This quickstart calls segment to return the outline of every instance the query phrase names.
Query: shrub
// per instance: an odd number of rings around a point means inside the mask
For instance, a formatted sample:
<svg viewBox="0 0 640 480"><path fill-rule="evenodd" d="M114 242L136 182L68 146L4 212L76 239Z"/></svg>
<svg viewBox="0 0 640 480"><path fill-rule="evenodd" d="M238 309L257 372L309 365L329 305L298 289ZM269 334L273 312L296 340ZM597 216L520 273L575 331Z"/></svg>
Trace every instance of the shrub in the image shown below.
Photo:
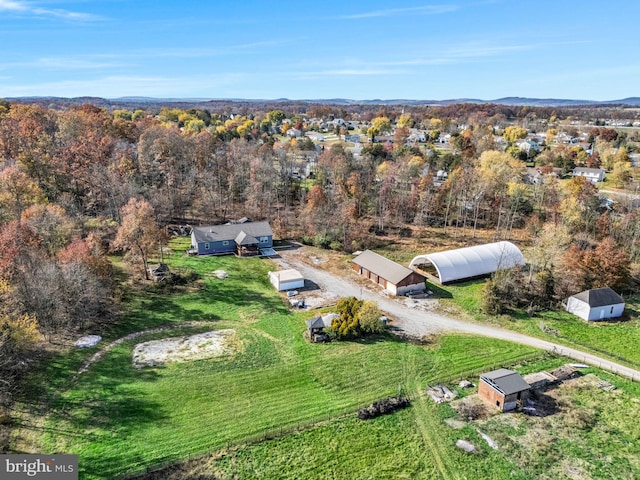
<svg viewBox="0 0 640 480"><path fill-rule="evenodd" d="M388 414L400 409L405 408L410 404L408 398L401 396L397 396L395 397L388 397L384 399L376 401L367 407L360 409L357 414L359 419L364 420L371 419L384 414Z"/></svg>

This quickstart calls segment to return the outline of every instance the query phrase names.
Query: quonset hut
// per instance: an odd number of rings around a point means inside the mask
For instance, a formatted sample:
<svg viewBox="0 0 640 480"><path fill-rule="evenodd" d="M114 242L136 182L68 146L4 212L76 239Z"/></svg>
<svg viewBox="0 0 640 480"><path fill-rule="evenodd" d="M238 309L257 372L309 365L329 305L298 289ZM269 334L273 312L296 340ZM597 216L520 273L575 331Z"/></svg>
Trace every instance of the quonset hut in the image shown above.
<svg viewBox="0 0 640 480"><path fill-rule="evenodd" d="M412 268L427 264L435 269L434 275L441 284L491 274L498 270L510 268L525 264L523 254L513 243L506 241L502 241L493 243L415 256L408 267Z"/></svg>

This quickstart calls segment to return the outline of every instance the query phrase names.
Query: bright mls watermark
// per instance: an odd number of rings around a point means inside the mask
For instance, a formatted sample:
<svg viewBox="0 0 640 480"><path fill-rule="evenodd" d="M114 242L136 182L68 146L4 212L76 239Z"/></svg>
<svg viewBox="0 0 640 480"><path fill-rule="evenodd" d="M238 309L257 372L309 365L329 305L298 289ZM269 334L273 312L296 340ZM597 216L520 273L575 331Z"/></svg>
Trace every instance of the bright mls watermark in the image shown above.
<svg viewBox="0 0 640 480"><path fill-rule="evenodd" d="M78 455L0 455L0 479L5 480L41 479L52 480L78 480Z"/></svg>

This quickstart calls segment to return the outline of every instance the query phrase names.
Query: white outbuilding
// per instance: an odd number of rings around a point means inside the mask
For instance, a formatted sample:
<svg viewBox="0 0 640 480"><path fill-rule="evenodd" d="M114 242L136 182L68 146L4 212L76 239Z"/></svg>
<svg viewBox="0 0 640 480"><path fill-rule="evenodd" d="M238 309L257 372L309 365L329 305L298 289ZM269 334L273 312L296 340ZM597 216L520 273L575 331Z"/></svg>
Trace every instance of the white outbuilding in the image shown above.
<svg viewBox="0 0 640 480"><path fill-rule="evenodd" d="M412 268L421 265L431 266L436 270L432 273L439 279L440 283L446 283L490 274L501 269L506 269L525 264L523 254L513 243L506 241L502 241L493 243L415 256L408 267Z"/></svg>
<svg viewBox="0 0 640 480"><path fill-rule="evenodd" d="M296 289L304 287L304 278L301 273L294 269L285 270L274 272L268 272L269 279L272 284L278 291L282 291Z"/></svg>
<svg viewBox="0 0 640 480"><path fill-rule="evenodd" d="M609 287L604 287L581 292L568 298L566 305L567 311L576 315L585 320L590 321L600 320L619 317L623 314L625 303L622 297Z"/></svg>

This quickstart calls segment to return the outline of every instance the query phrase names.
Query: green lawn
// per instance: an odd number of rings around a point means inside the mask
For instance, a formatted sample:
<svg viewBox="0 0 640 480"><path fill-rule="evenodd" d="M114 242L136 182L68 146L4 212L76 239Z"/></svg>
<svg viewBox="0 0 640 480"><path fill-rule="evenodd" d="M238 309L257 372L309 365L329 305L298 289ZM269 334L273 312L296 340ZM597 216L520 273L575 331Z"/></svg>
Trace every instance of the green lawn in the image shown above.
<svg viewBox="0 0 640 480"><path fill-rule="evenodd" d="M517 357L534 352L531 348L490 339L458 335L442 337L435 345L423 346L405 343L391 335L371 338L364 341L312 345L303 340L304 320L312 314L290 311L268 282L266 272L274 266L266 260L228 257L183 257L180 252L182 244L173 243L174 253L168 260L174 270L195 269L203 278L200 286L168 294L149 289L125 296L124 317L106 336L112 338L151 327L175 325L176 330L144 336L118 346L76 380L71 380L76 369L95 349L74 351L72 355L54 359L44 373L31 379L30 398L39 398L48 406L38 445L32 445L34 451L56 451L80 454L81 478L111 478L163 462L177 460L234 445L268 433L344 416L382 396L395 394L399 386L415 395L427 382L512 362ZM235 328L243 346L233 357L140 369L133 368L130 356L135 343L156 338L223 328ZM413 462L417 471L429 472L434 468L426 452L423 459ZM196 320L210 322L210 327L180 328L182 322ZM225 269L230 277L221 281L207 274L216 269ZM370 462L365 458L358 460L361 466ZM415 444L416 452L426 447Z"/></svg>
<svg viewBox="0 0 640 480"><path fill-rule="evenodd" d="M497 325L509 329L571 346L610 358L635 368L640 368L640 351L637 347L640 343L640 318L638 314L640 307L640 297L627 297L625 315L621 320L587 322L565 311L547 311L541 312L532 317L523 311L515 311L511 315L491 316L483 314L480 310L480 303L485 280L476 280L457 284L442 286L441 297L451 296L442 300L444 306L454 306L461 309L476 321ZM540 328L540 320L548 327L559 330L558 337L543 332Z"/></svg>
<svg viewBox="0 0 640 480"><path fill-rule="evenodd" d="M353 415L322 424L306 431L251 445L230 449L147 476L145 480L175 480L186 478L324 479L337 478L451 479L610 478L636 478L640 472L640 436L634 420L640 412L640 386L593 369L584 372L585 379L565 388L558 397L562 401L557 412L545 417L529 417L522 414L492 415L488 419L468 422L458 416L449 404L437 405L424 395L417 396L408 409L367 421L360 421ZM555 368L564 362L561 358L550 358L516 367L522 373ZM613 392L605 392L586 382L592 372L613 383L619 388ZM470 456L454 447L458 439L470 440L480 451ZM480 435L479 430L492 438L499 446L498 450L491 449ZM462 428L456 430L445 423L448 418L459 420ZM555 395L553 389L544 395Z"/></svg>

